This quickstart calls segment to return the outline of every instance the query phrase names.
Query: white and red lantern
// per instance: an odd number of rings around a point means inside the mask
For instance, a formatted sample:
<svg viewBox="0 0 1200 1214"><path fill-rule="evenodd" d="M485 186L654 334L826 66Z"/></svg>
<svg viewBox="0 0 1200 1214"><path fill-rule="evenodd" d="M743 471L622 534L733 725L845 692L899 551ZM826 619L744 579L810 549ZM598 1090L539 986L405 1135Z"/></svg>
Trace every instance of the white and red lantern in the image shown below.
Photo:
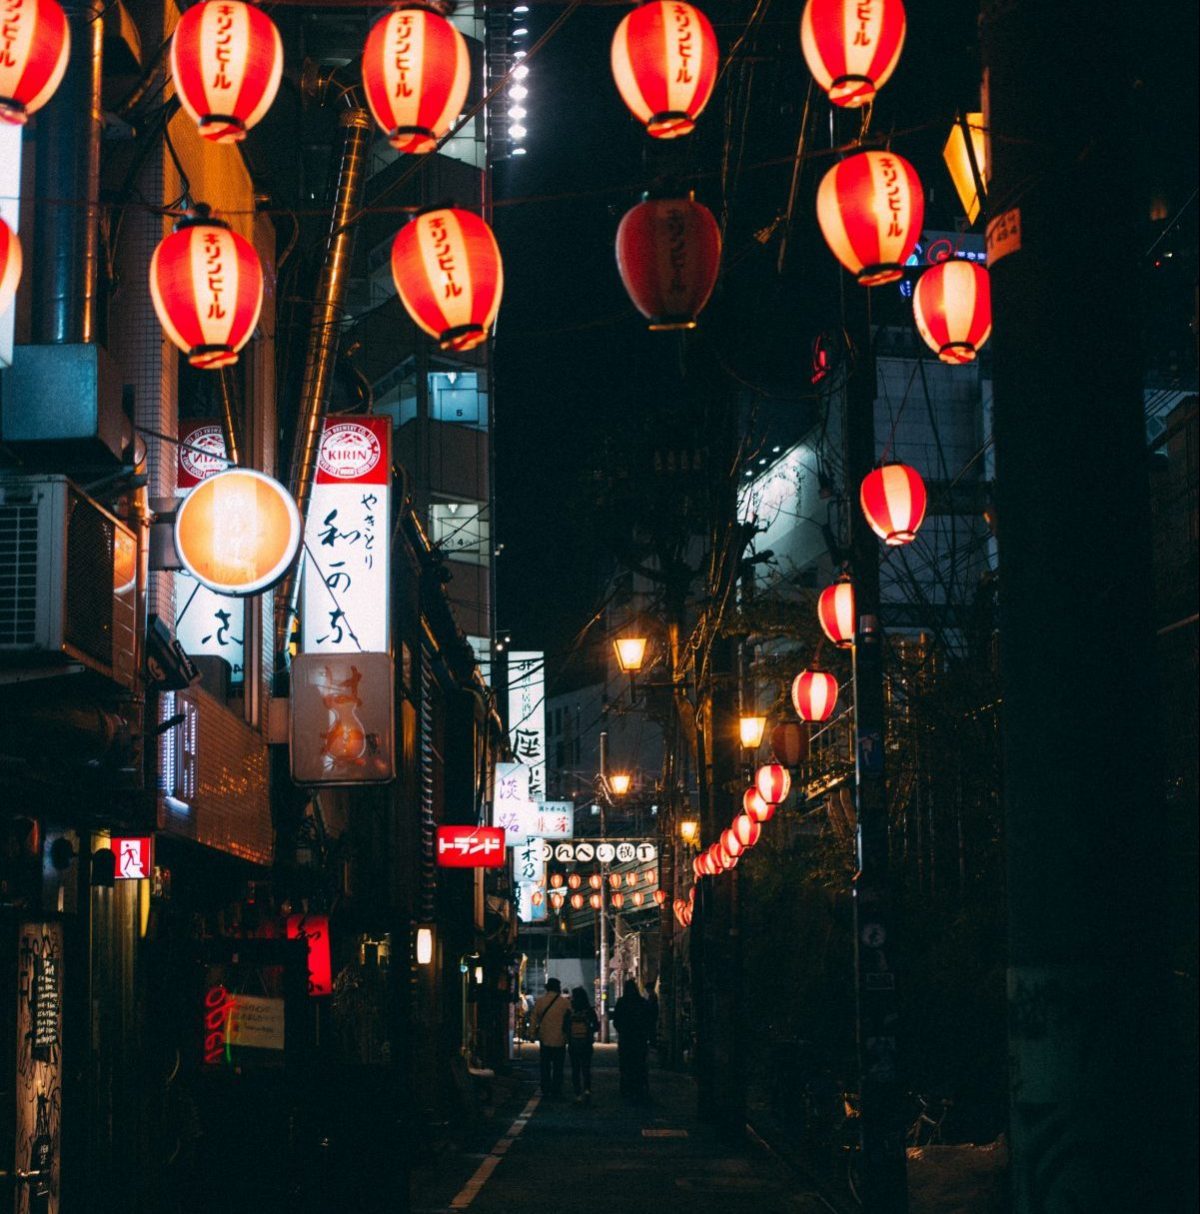
<svg viewBox="0 0 1200 1214"><path fill-rule="evenodd" d="M668 896L664 889L659 888L654 891L653 896L655 903L660 906L664 905Z"/></svg>
<svg viewBox="0 0 1200 1214"><path fill-rule="evenodd" d="M709 847L706 852L707 858L708 875L718 875L732 865L726 861L733 859L731 857L727 857L721 848L720 843L716 842Z"/></svg>
<svg viewBox="0 0 1200 1214"><path fill-rule="evenodd" d="M985 268L971 261L955 258L941 262L925 272L916 285L913 296L914 320L923 339L942 361L951 364L965 364L974 360L978 350L989 337L992 325L989 273Z"/></svg>
<svg viewBox="0 0 1200 1214"><path fill-rule="evenodd" d="M720 844L724 853L730 857L739 858L745 846L731 826L722 832L720 838Z"/></svg>
<svg viewBox="0 0 1200 1214"><path fill-rule="evenodd" d="M559 892L551 892L549 896L553 909L558 910L562 908L566 896Z"/></svg>
<svg viewBox="0 0 1200 1214"><path fill-rule="evenodd" d="M499 310L503 288L503 266L495 237L487 223L472 212L455 208L441 208L421 213L397 233L392 246L391 269L398 294L414 323L437 340L443 350L466 351L484 342Z"/></svg>
<svg viewBox="0 0 1200 1214"><path fill-rule="evenodd" d="M755 846L761 837L761 825L747 813L742 813L735 818L731 828L744 849Z"/></svg>
<svg viewBox="0 0 1200 1214"><path fill-rule="evenodd" d="M9 0L0 16L0 121L15 125L25 125L29 115L43 106L51 97L59 85L66 70L70 52L70 31L64 12L55 0Z"/></svg>
<svg viewBox="0 0 1200 1214"><path fill-rule="evenodd" d="M617 909L623 908L624 902L624 893L619 891L612 893L610 901L612 906Z"/></svg>
<svg viewBox="0 0 1200 1214"><path fill-rule="evenodd" d="M812 669L801 672L792 682L791 695L793 707L802 721L818 722L827 720L833 712L838 696L838 683L832 675L823 671Z"/></svg>
<svg viewBox="0 0 1200 1214"><path fill-rule="evenodd" d="M710 210L690 197L682 198L647 199L628 211L619 225L616 240L616 257L621 278L633 303L648 320L650 330L694 329L697 316L705 306L717 281L722 244L718 226Z"/></svg>
<svg viewBox="0 0 1200 1214"><path fill-rule="evenodd" d="M846 107L860 107L872 101L877 91L890 77L898 62L906 35L906 14L901 0L808 0L801 20L800 35L804 57L817 84L827 93L834 104Z"/></svg>
<svg viewBox="0 0 1200 1214"><path fill-rule="evenodd" d="M923 520L927 505L927 494L923 480L914 469L901 463L889 463L873 470L863 481L860 490L860 503L870 528L889 546L898 546L912 542Z"/></svg>
<svg viewBox="0 0 1200 1214"><path fill-rule="evenodd" d="M667 139L689 134L711 95L716 79L719 51L713 27L702 12L681 0L649 0L625 15L614 35L611 57L613 75L623 101L652 137Z"/></svg>
<svg viewBox="0 0 1200 1214"><path fill-rule="evenodd" d="M570 905L575 910L580 910L584 905L585 900L583 894L579 893L575 893L570 896Z"/></svg>
<svg viewBox="0 0 1200 1214"><path fill-rule="evenodd" d="M280 33L270 18L257 6L237 0L204 0L183 12L171 40L170 66L176 94L184 111L197 123L201 137L221 144L243 140L247 133L267 112L277 93L281 80L284 56Z"/></svg>
<svg viewBox="0 0 1200 1214"><path fill-rule="evenodd" d="M856 624L856 609L853 582L847 577L842 577L837 582L823 590L818 598L817 611L819 623L826 636L837 648L851 648L854 643Z"/></svg>
<svg viewBox="0 0 1200 1214"><path fill-rule="evenodd" d="M373 24L365 42L361 71L366 100L374 118L394 149L408 153L431 153L462 112L470 81L470 62L465 38L449 20L419 5L397 7Z"/></svg>
<svg viewBox="0 0 1200 1214"><path fill-rule="evenodd" d="M853 154L830 169L820 183L817 198L817 218L823 234L834 256L865 286L875 286L898 279L921 234L924 215L924 201L922 185L913 167L903 158L891 152L869 151Z"/></svg>
<svg viewBox="0 0 1200 1214"><path fill-rule="evenodd" d="M594 893L589 896L588 900L590 907L594 910L600 909L602 902L602 895L599 893Z"/></svg>
<svg viewBox="0 0 1200 1214"><path fill-rule="evenodd" d="M4 220L0 217L0 313L4 312L12 301L18 288L22 270L22 250L18 236Z"/></svg>
<svg viewBox="0 0 1200 1214"><path fill-rule="evenodd" d="M763 800L776 807L787 799L791 786L791 778L786 768L779 764L768 764L760 767L756 774L756 787Z"/></svg>
<svg viewBox="0 0 1200 1214"><path fill-rule="evenodd" d="M757 823L765 823L773 817L775 812L775 804L766 801L756 787L751 787L746 790L743 796L743 811Z"/></svg>
<svg viewBox="0 0 1200 1214"><path fill-rule="evenodd" d="M181 350L185 352L191 365L201 369L216 369L236 362L238 351L248 342L257 324L263 297L263 272L254 246L220 221L202 214L182 221L157 247L150 262L150 289L154 308L166 335Z"/></svg>

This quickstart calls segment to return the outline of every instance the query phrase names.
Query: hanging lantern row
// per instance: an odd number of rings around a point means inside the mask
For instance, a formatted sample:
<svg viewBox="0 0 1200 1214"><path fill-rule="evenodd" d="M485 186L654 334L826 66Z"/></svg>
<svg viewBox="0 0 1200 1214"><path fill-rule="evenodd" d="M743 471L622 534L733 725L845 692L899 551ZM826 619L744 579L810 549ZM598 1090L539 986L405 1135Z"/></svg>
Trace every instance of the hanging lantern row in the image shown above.
<svg viewBox="0 0 1200 1214"><path fill-rule="evenodd" d="M792 704L800 720L808 722L823 722L831 716L836 705L839 690L837 681L831 674L816 669L802 671L793 681L791 691Z"/></svg>
<svg viewBox="0 0 1200 1214"><path fill-rule="evenodd" d="M20 242L17 235L7 223L0 217L0 313L4 312L15 296L22 271L22 254Z"/></svg>
<svg viewBox="0 0 1200 1214"><path fill-rule="evenodd" d="M0 121L12 125L24 125L30 115L46 104L60 84L68 64L71 43L69 27L64 11L55 0L24 0L6 5L3 17L3 51L0 55Z"/></svg>

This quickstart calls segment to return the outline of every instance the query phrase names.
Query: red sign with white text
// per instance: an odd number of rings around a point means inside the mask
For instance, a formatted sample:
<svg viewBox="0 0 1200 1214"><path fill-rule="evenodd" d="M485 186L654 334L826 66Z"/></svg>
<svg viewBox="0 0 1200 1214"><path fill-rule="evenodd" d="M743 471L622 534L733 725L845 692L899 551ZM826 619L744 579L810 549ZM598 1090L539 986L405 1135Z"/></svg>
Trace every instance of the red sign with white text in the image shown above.
<svg viewBox="0 0 1200 1214"><path fill-rule="evenodd" d="M115 860L115 879L120 880L149 879L152 875L152 841L150 837L114 838L110 841Z"/></svg>
<svg viewBox="0 0 1200 1214"><path fill-rule="evenodd" d="M437 864L442 867L469 868L502 866L505 859L505 833L500 827L440 826L437 830Z"/></svg>
<svg viewBox="0 0 1200 1214"><path fill-rule="evenodd" d="M184 495L201 482L232 466L227 458L224 435L220 421L216 419L194 419L181 421L179 425L179 444L177 450L177 495Z"/></svg>
<svg viewBox="0 0 1200 1214"><path fill-rule="evenodd" d="M332 995L332 977L328 917L320 914L300 915L288 915L286 926L288 939L302 939L306 941L308 952L308 994L312 997Z"/></svg>

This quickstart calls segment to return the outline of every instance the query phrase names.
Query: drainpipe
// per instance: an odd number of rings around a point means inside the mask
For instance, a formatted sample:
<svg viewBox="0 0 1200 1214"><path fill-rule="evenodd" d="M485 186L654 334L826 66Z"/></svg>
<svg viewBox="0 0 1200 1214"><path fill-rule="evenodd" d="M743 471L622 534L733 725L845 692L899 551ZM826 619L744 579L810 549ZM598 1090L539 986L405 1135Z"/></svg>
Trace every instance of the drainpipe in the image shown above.
<svg viewBox="0 0 1200 1214"><path fill-rule="evenodd" d="M290 488L302 517L306 521L314 475L323 415L327 409L355 233L349 222L360 206L364 183L367 149L373 126L366 109L356 105L340 116L341 148L336 168L333 209L324 260L318 284L300 396L300 406L292 453ZM288 641L293 621L298 613L301 560L292 565L276 600L276 651L282 663L287 663Z"/></svg>
<svg viewBox="0 0 1200 1214"><path fill-rule="evenodd" d="M224 367L217 370L216 377L221 414L223 434L227 458L231 461L230 466L237 467L241 465L238 440L237 411L233 394L233 386L229 369Z"/></svg>

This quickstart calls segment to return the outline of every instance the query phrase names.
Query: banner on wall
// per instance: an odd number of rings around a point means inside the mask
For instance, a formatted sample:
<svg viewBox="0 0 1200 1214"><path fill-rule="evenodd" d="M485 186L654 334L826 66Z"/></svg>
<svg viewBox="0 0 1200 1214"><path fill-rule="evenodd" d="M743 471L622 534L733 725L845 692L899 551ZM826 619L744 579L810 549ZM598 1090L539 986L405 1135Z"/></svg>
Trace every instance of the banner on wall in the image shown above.
<svg viewBox="0 0 1200 1214"><path fill-rule="evenodd" d="M539 651L512 651L508 660L508 721L510 741L515 759L529 768L529 798L536 801L544 800L546 787L545 718L544 696L545 692L544 653Z"/></svg>

